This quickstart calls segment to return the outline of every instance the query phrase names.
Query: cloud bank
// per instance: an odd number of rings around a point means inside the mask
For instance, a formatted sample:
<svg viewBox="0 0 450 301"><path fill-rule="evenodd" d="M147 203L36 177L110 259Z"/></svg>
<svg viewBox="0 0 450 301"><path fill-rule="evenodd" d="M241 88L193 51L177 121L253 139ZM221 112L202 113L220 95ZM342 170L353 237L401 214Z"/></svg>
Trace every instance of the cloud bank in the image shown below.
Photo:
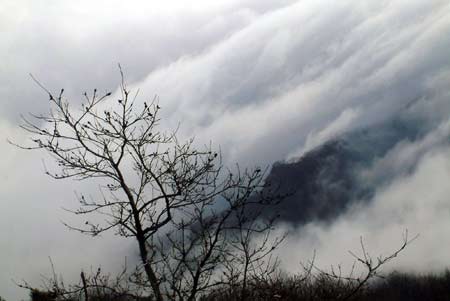
<svg viewBox="0 0 450 301"><path fill-rule="evenodd" d="M152 90L159 95L170 115L174 115L189 127L188 134L203 135L205 140L211 137L219 137L223 147L228 148L233 160L276 160L283 154L300 155L306 140L323 140L323 128L339 126L338 133L345 130L344 112L359 112L359 116L352 121L352 129L385 120L412 101L436 91L435 87L428 82L449 64L445 49L450 41L442 42L449 25L448 19L443 17L444 2L412 2L408 7L392 4L379 5L355 4L344 1L333 5L320 1L314 3L302 1L266 15L212 48L202 55L183 59L149 74L138 86L146 90ZM268 149L269 144L271 149L264 153L258 150ZM291 139L294 132L298 139ZM299 147L298 153L292 150Z"/></svg>
<svg viewBox="0 0 450 301"><path fill-rule="evenodd" d="M448 235L450 211L448 180L450 176L450 168L449 122L447 122L425 137L415 142L400 142L383 157L378 159L372 167L364 171L361 176L379 184L370 202L359 203L331 223L311 223L299 229L290 229L291 236L280 253L282 258L286 258L284 267L293 272L298 271L300 262L305 263L316 250L317 265L326 268L332 265L341 264L348 272L355 260L347 251L360 252L360 235L364 238L367 249L372 256L386 255L402 244L402 231L408 230L410 237L419 234L418 239L410 245L402 255L384 268L385 271L399 269L410 272L438 272L445 268L450 259L447 251L450 246L450 240ZM380 181L375 177L388 177L389 181Z"/></svg>
<svg viewBox="0 0 450 301"><path fill-rule="evenodd" d="M285 250L298 250L292 261L310 257L312 248L319 249L319 261L336 263L335 252L351 250L362 234L376 253L377 246L394 245L405 227L422 235L397 264L412 269L432 268L449 262L445 250L449 216L448 182L450 178L448 162L448 134L450 63L448 52L450 44L450 5L446 0L344 1L282 1L266 0L185 2L172 0L160 5L139 1L127 6L118 1L77 1L19 1L5 0L0 11L0 26L5 29L0 54L5 60L0 72L0 147L2 178L0 185L0 210L6 218L0 219L0 290L4 298L15 300L24 296L24 292L14 287L10 278L34 281L49 267L47 257L51 255L58 269L70 279L78 277L79 270L93 265L118 266L117 259L134 252L133 242L110 237L94 240L66 231L59 222L63 219L81 222L62 211L61 207L74 207L74 190L97 194L96 184L55 182L43 176L42 160L49 160L44 154L19 151L6 143L4 139L13 137L19 143L27 138L17 128L20 113L48 111L46 96L29 78L28 73L33 73L50 89L66 88L68 98L76 104L82 92L96 88L116 90L119 82L116 62L123 64L129 84L151 99L157 93L165 116L163 127L171 127L181 122L180 136L188 137L195 135L199 144L213 142L221 147L227 162L268 165L277 160L294 159L327 141L347 132L380 124L400 114L405 114L410 122L420 123L421 134L413 139L401 139L360 176L377 184L375 196L366 208L355 208L329 226L312 224L295 234Z"/></svg>

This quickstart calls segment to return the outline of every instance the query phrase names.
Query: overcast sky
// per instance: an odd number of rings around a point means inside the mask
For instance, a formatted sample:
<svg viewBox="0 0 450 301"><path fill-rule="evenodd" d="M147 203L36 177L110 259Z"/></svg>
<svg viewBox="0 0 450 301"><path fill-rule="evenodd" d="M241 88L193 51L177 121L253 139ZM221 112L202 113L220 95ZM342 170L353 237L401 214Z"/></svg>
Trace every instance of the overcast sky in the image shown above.
<svg viewBox="0 0 450 301"><path fill-rule="evenodd" d="M185 137L195 136L199 144L212 142L222 149L226 162L238 162L244 165L269 165L275 161L293 159L343 133L380 124L402 113L421 123L426 133L415 140L401 140L360 176L372 182L381 177L388 178L377 190L369 208L355 208L330 225L311 224L300 231L296 231L281 252L292 261L299 261L309 256L315 248L324 264L343 262L348 249L357 248L360 235L364 235L376 252L399 241L405 228L422 236L399 261L397 266L417 270L436 269L450 262L450 150L449 146L450 80L450 3L446 0L339 1L313 0L295 0L136 1L100 0L64 1L0 0L0 84L0 213L0 295L10 300L25 298L26 292L17 288L11 280L25 279L38 284L40 274L49 272L48 256L52 257L57 269L69 279L76 278L81 268L88 269L91 265L118 266L125 256L134 253L133 242L110 236L94 239L65 230L60 220L80 221L60 209L75 206L75 190L96 193L96 184L55 181L43 176L43 162L50 159L43 153L21 151L7 144L7 137L21 143L29 137L18 129L20 114L48 111L48 97L29 79L30 72L51 90L65 89L71 102L79 104L81 93L94 89L116 91L119 83L117 63L121 63L131 89L140 88L141 102L159 95L165 128L181 124L180 136Z"/></svg>

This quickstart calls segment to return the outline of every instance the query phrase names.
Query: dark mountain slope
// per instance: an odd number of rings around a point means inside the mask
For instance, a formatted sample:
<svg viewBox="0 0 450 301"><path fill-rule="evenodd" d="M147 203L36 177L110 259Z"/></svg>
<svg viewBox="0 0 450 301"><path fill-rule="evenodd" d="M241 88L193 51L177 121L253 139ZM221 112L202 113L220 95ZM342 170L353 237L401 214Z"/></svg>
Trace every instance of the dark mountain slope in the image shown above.
<svg viewBox="0 0 450 301"><path fill-rule="evenodd" d="M273 187L278 187L278 191L283 194L292 194L282 202L279 208L282 220L296 224L303 224L314 220L329 221L345 211L351 204L365 200L369 200L377 184L364 182L359 178L359 173L362 169L370 167L376 159L381 157L396 144L405 139L413 140L422 134L417 124L402 121L397 119L376 127L368 128L350 133L328 142L305 154L300 158L293 162L275 163L267 178L267 182Z"/></svg>

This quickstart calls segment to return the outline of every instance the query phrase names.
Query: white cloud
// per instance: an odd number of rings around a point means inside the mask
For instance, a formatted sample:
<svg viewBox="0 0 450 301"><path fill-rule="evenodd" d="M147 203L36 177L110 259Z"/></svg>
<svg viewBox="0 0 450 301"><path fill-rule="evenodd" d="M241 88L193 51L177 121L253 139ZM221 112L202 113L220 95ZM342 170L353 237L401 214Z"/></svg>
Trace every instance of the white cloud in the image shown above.
<svg viewBox="0 0 450 301"><path fill-rule="evenodd" d="M337 138L344 133L353 127L354 122L359 114L359 109L346 109L334 120L328 125L317 133L313 131L308 134L306 138L306 141L301 149L288 154L287 158L294 160L300 158L304 154L313 149L321 145L325 142Z"/></svg>
<svg viewBox="0 0 450 301"><path fill-rule="evenodd" d="M187 135L195 134L203 141L213 139L221 144L226 154L231 156L233 160L250 160L254 162L272 161L304 147L307 137L322 131L345 111L360 110L359 116L347 129L352 129L385 120L412 100L433 91L433 87L425 86L426 80L449 66L447 56L444 52L446 41L442 41L443 33L450 30L444 2L412 2L408 5L398 3L381 5L356 4L344 1L330 5L325 5L326 1L302 1L261 17L199 56L186 57L170 65L150 73L138 86L158 94L169 118L175 122L181 119Z"/></svg>
<svg viewBox="0 0 450 301"><path fill-rule="evenodd" d="M372 200L366 205L359 205L330 224L311 223L299 230L293 230L287 243L280 252L285 268L294 272L300 270L299 262L304 262L312 256L315 249L317 253L317 265L326 268L340 263L349 271L355 258L349 255L348 250L360 252L359 237L363 237L368 251L374 257L392 252L402 244L402 233L407 229L411 238L418 233L420 237L406 249L400 256L385 267L385 272L396 268L405 271L438 272L449 262L450 257L447 251L450 246L450 238L448 234L450 215L450 205L448 197L450 193L450 187L447 183L450 179L450 148L447 144L431 148L422 154L412 172L408 174L399 173L383 186L379 186ZM416 148L420 148L429 138L416 142ZM404 157L410 157L409 148L402 148Z"/></svg>
<svg viewBox="0 0 450 301"><path fill-rule="evenodd" d="M288 157L292 152L310 149L343 132L382 122L401 111L422 121L425 131L447 120L450 110L448 106L450 70L448 51L450 44L450 7L446 0L344 1L287 0L205 1L190 2L169 0L157 4L141 1L130 4L117 1L21 1L5 0L0 8L0 27L4 29L0 54L3 59L0 74L0 147L2 178L0 185L0 210L7 218L0 219L0 248L4 259L0 261L0 291L4 297L14 300L25 294L10 283L9 278L35 280L47 266L47 256L51 255L61 272L78 276L79 267L104 262L106 266L120 254L127 254L133 243L108 237L95 242L66 231L58 220L72 218L59 208L74 203L73 189L96 192L96 184L53 181L44 177L41 159L44 154L21 152L4 142L7 136L21 142L26 136L16 128L19 115L29 112L46 112L48 108L47 96L27 77L30 71L51 89L65 88L72 103L78 102L82 92L95 88L115 90L119 81L116 63L121 61L129 81L151 99L155 93L160 96L166 127L182 121L181 136L197 136L199 142L220 144L228 162L267 164ZM295 247L317 242L324 262L333 262L333 250L320 247L329 245L344 251L357 245L359 235L371 234L367 240L377 244L394 245L405 225L423 235L407 252L415 260L446 234L448 215L445 203L448 151L438 139L436 143L424 140L419 143L412 141L401 143L376 164L394 166L405 161L407 152L412 155L407 163L415 172L404 174L388 186L379 189L371 207L337 221L332 229L310 224ZM413 266L438 265L438 258L448 259L441 249ZM299 249L298 259L310 257L310 249ZM91 249L82 251L78 245L90 245ZM117 252L110 256L103 255L109 250ZM428 198L426 207L419 198ZM392 211L404 220L399 221Z"/></svg>

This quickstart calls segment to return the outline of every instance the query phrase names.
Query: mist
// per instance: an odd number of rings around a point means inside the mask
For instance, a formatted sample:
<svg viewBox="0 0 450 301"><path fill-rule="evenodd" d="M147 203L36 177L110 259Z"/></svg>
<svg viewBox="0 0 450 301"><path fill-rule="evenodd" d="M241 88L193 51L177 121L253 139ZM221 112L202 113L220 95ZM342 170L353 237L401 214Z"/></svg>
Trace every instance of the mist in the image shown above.
<svg viewBox="0 0 450 301"><path fill-rule="evenodd" d="M4 63L0 71L0 157L0 211L3 215L0 221L0 294L9 301L26 297L27 292L14 285L22 279L39 284L41 275L50 273L49 256L59 273L69 282L78 278L80 270L100 266L112 272L119 270L126 257L132 261L137 253L133 241L109 235L94 239L67 230L60 221L80 224L85 223L62 208L77 208L75 191L94 196L99 194L98 182L56 181L44 176L44 167L52 163L46 153L22 151L6 142L26 143L29 138L19 127L21 114L49 112L48 96L29 77L30 72L53 92L65 87L67 97L75 107L82 100L82 93L94 89L116 92L121 81L116 63L122 64L129 87L135 91L140 88L139 102L158 96L162 110L162 129L180 126L180 139L195 136L199 146L211 143L221 150L226 164L271 166L276 161L293 162L327 142L366 129L375 129L400 116L404 122L414 124L414 133L398 134L388 145L372 145L374 149L383 148L361 168L356 170L358 178L371 186L373 194L350 208L330 222L312 221L301 227L289 224L283 226L291 235L279 251L283 267L292 272L301 271L300 262L310 259L315 249L319 265L340 264L350 265L353 260L347 250L358 250L361 235L374 256L391 251L401 243L402 234L407 228L410 235L421 234L389 268L423 272L438 270L448 264L450 205L450 148L449 144L450 82L450 4L446 0L342 1L310 0L292 1L198 1L189 3L173 0L158 4L137 1L130 5L115 1L43 1L39 2L3 0L0 13L3 41L0 50Z"/></svg>

